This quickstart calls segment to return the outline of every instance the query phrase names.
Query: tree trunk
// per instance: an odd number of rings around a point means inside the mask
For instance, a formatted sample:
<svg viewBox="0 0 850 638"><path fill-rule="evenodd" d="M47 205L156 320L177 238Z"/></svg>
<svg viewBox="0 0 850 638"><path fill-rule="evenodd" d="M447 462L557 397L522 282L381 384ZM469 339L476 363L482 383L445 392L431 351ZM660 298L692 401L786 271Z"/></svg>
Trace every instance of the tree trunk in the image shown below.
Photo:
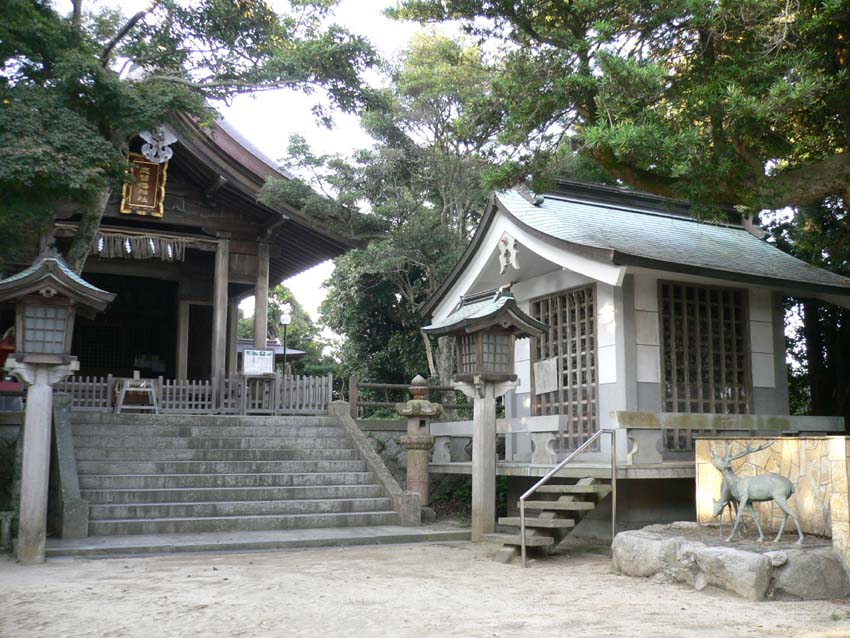
<svg viewBox="0 0 850 638"><path fill-rule="evenodd" d="M70 267L77 273L81 273L94 241L111 194L110 189L104 189L98 193L93 203L83 211L77 231L67 255L67 261Z"/></svg>

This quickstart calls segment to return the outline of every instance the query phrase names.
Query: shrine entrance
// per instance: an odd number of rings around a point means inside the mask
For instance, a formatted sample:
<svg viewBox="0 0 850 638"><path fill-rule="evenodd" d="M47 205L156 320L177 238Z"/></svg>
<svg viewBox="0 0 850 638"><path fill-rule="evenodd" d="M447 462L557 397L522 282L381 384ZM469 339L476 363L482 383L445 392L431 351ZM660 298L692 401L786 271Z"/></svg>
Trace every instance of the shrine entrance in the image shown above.
<svg viewBox="0 0 850 638"><path fill-rule="evenodd" d="M80 359L80 375L130 377L136 369L142 377L174 377L176 369L177 282L131 276L90 273L85 276L93 285L117 294L114 301L107 311L92 319L80 317L75 321L72 353ZM204 349L208 359L210 338L208 331Z"/></svg>

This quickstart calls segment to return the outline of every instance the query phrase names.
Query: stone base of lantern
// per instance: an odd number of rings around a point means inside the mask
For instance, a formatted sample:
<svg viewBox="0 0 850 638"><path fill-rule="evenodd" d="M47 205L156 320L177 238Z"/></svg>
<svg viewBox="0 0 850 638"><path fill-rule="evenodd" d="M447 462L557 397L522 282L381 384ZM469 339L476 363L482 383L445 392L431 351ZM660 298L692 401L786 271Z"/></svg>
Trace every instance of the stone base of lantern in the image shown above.
<svg viewBox="0 0 850 638"><path fill-rule="evenodd" d="M79 368L77 360L61 365L26 363L10 358L7 362L6 369L28 384L23 433L23 448L18 538L16 548L17 559L23 564L44 562L50 460L53 393L53 385Z"/></svg>
<svg viewBox="0 0 850 638"><path fill-rule="evenodd" d="M435 437L425 434L408 434L401 437L400 444L407 449L407 490L419 493L421 506L429 505L429 475L428 471L430 451L433 447L435 441Z"/></svg>

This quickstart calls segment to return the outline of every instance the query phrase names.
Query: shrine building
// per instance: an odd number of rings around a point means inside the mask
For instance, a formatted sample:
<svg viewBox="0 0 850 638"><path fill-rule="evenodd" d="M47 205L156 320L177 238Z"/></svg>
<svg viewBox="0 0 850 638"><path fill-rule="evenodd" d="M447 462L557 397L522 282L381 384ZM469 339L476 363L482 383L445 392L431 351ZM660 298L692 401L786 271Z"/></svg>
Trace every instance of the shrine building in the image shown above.
<svg viewBox="0 0 850 638"><path fill-rule="evenodd" d="M204 128L186 116L177 116L167 125L132 141L130 159L135 182L112 194L82 275L88 282L117 295L108 310L92 319L79 318L74 329L72 352L80 361L79 377L131 377L135 371L148 378L217 380L237 374L238 353L246 347L237 338L238 303L250 295L256 296L253 347L267 349L267 302L269 286L346 252L352 242L291 206L271 206L258 202L258 195L267 178L291 178L222 120ZM80 221L79 214L59 211L55 223L55 238L59 251L65 253ZM0 308L0 325L12 325L12 308Z"/></svg>

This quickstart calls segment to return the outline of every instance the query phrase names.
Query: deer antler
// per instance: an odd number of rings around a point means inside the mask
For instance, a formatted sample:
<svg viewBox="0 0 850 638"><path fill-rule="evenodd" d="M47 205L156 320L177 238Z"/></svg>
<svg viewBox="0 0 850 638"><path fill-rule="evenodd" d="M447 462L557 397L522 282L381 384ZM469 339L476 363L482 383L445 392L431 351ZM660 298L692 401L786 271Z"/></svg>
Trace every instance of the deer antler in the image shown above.
<svg viewBox="0 0 850 638"><path fill-rule="evenodd" d="M724 461L729 462L733 461L748 455L765 449L772 446L773 442L771 441L753 448L748 442L747 447L744 451L732 455L728 455L724 457Z"/></svg>

